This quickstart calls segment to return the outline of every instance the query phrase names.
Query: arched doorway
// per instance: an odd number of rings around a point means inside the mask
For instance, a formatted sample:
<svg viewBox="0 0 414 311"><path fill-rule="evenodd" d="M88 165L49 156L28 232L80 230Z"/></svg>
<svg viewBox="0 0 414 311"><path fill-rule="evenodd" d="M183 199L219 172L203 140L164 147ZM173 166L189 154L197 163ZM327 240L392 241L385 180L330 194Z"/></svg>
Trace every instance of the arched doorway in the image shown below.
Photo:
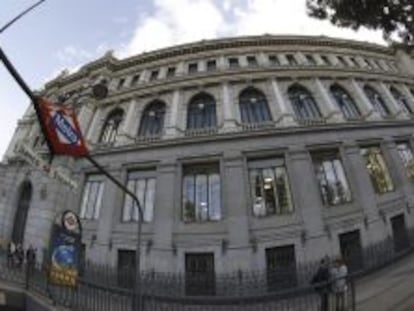
<svg viewBox="0 0 414 311"><path fill-rule="evenodd" d="M20 187L19 196L17 204L17 210L15 215L12 236L12 241L17 244L18 243L23 243L26 224L28 212L30 206L32 194L32 186L31 181L25 180Z"/></svg>

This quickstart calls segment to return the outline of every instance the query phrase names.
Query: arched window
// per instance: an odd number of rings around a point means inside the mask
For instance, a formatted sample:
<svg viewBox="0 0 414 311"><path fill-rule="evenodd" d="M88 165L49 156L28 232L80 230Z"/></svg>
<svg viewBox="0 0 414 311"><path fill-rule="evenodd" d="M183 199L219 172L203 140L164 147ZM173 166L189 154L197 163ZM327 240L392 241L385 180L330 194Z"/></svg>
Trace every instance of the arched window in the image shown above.
<svg viewBox="0 0 414 311"><path fill-rule="evenodd" d="M407 100L396 88L392 87L390 89L391 94L397 102L401 109L407 114L411 114L413 113L411 108Z"/></svg>
<svg viewBox="0 0 414 311"><path fill-rule="evenodd" d="M193 129L212 128L216 127L216 106L215 99L210 95L206 93L199 93L192 98L188 106L187 117L187 129Z"/></svg>
<svg viewBox="0 0 414 311"><path fill-rule="evenodd" d="M260 91L253 87L249 87L242 91L239 96L239 103L242 123L259 123L268 121L272 120L269 109L267 100L265 95Z"/></svg>
<svg viewBox="0 0 414 311"><path fill-rule="evenodd" d="M293 107L296 117L300 120L307 120L318 119L322 117L320 111L316 102L310 92L305 88L299 85L293 85L288 90L288 95Z"/></svg>
<svg viewBox="0 0 414 311"><path fill-rule="evenodd" d="M364 91L371 103L375 111L376 111L382 116L387 116L391 113L390 112L383 99L378 92L371 87L369 86L364 86Z"/></svg>
<svg viewBox="0 0 414 311"><path fill-rule="evenodd" d="M330 89L331 93L346 119L353 119L358 118L360 117L360 113L354 101L350 95L343 88L336 84L332 85Z"/></svg>
<svg viewBox="0 0 414 311"><path fill-rule="evenodd" d="M104 143L111 143L116 141L116 138L121 121L122 123L123 115L124 113L122 109L117 108L112 111L108 116L103 127L99 141L99 142Z"/></svg>
<svg viewBox="0 0 414 311"><path fill-rule="evenodd" d="M153 136L161 134L164 124L164 119L166 107L165 103L161 101L154 101L148 105L145 109L142 116L139 131L137 136Z"/></svg>

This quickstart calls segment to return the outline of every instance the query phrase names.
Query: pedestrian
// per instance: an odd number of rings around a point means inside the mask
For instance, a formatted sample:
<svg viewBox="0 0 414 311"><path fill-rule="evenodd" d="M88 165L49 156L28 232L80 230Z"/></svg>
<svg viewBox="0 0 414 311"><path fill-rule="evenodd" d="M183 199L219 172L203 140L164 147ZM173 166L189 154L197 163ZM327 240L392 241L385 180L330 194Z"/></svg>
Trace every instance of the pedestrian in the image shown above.
<svg viewBox="0 0 414 311"><path fill-rule="evenodd" d="M331 275L333 282L332 288L335 295L336 304L336 311L345 311L345 296L348 288L347 283L348 269L344 261L339 257L335 262L334 268L332 270Z"/></svg>
<svg viewBox="0 0 414 311"><path fill-rule="evenodd" d="M36 251L32 245L30 243L30 245L26 252L26 259L28 271L31 273L35 270L34 269L36 261Z"/></svg>
<svg viewBox="0 0 414 311"><path fill-rule="evenodd" d="M16 263L18 268L22 267L24 259L24 251L21 243L20 243L18 244L17 245L15 255Z"/></svg>
<svg viewBox="0 0 414 311"><path fill-rule="evenodd" d="M7 248L7 266L10 268L14 266L14 261L16 249L16 247L13 241L9 241Z"/></svg>
<svg viewBox="0 0 414 311"><path fill-rule="evenodd" d="M320 262L318 269L311 281L311 283L319 295L321 302L321 311L328 311L329 297L330 280L329 263L328 258L323 258Z"/></svg>

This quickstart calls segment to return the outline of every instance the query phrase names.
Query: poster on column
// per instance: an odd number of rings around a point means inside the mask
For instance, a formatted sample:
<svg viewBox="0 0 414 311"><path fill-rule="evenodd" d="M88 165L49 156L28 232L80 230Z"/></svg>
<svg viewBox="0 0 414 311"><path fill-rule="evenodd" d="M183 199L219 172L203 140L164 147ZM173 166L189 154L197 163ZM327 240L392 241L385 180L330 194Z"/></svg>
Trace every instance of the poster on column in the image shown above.
<svg viewBox="0 0 414 311"><path fill-rule="evenodd" d="M64 211L61 216L57 218L55 224L53 225L50 246L50 251L49 282L52 284L71 287L77 286L79 273L79 268L81 245L81 239L82 233L81 226L78 215L71 211Z"/></svg>

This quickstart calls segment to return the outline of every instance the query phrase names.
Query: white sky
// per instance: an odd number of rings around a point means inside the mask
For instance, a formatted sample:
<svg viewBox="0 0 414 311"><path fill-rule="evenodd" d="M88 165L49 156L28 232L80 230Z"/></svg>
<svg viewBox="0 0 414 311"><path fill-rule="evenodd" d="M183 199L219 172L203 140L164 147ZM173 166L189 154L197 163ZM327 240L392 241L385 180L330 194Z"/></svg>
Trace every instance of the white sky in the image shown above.
<svg viewBox="0 0 414 311"><path fill-rule="evenodd" d="M114 49L116 56L122 58L142 52L177 44L207 39L234 36L270 34L316 35L346 38L383 44L381 33L362 29L357 32L347 29L339 29L324 21L320 21L307 17L306 12L305 0L155 0L151 1L125 0L117 3L117 11L115 15L110 8L112 1L104 0L93 2L100 3L108 2L109 9L98 12L100 18L88 19L75 21L70 15L58 10L69 10L57 4L56 0L53 6L44 5L40 14L36 11L30 13L32 17L26 17L18 23L28 23L29 18L38 18L42 13L47 16L49 10L63 14L59 22L70 24L77 23L75 40L63 40L72 36L70 26L64 29L66 36L59 36L58 47L43 45L41 50L48 58L43 59L32 57L36 48L31 41L26 41L26 47L32 49L31 53L25 53L24 48L18 49L15 41L9 40L9 51L16 45L13 57L23 64L18 68L31 74L41 62L43 71L30 78L31 85L38 88L63 68L75 68L100 56L108 49ZM0 120L2 127L0 138L0 155L4 154L17 123L17 119L21 117L28 104L27 99L16 87L3 68L0 68ZM73 0L73 6L70 2L65 4L75 11L82 10L82 0ZM87 37L78 29L83 26L86 34L94 30L96 35ZM15 27L14 36L18 36L22 28ZM8 5L12 8L13 0L5 0ZM15 103L11 108L1 103ZM57 22L52 23L45 26L54 28ZM19 11L8 14L8 20ZM49 35L48 43L56 39ZM0 24L6 23L6 17ZM37 35L32 30L32 35Z"/></svg>

